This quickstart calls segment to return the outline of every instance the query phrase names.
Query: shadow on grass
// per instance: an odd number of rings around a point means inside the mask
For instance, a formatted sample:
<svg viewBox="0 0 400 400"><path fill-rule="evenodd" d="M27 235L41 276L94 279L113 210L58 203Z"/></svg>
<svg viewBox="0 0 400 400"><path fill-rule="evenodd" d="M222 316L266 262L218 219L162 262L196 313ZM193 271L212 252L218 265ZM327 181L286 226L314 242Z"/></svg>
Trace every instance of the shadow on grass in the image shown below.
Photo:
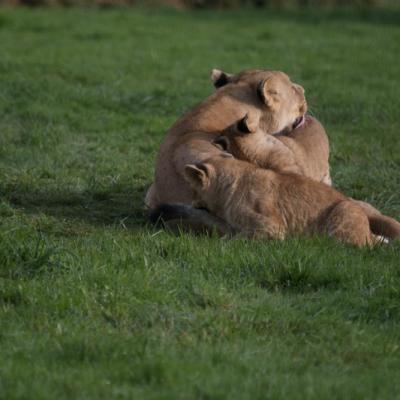
<svg viewBox="0 0 400 400"><path fill-rule="evenodd" d="M2 194L1 198L7 201L11 206L28 214L44 214L57 218L77 220L90 224L98 226L111 225L120 225L126 228L131 229L137 227L144 227L147 223L147 213L144 207L143 200L147 187L143 186L127 188L109 188L86 190L81 192L63 188L52 190L48 188L44 189L34 189L21 185L16 185L11 188L0 188Z"/></svg>

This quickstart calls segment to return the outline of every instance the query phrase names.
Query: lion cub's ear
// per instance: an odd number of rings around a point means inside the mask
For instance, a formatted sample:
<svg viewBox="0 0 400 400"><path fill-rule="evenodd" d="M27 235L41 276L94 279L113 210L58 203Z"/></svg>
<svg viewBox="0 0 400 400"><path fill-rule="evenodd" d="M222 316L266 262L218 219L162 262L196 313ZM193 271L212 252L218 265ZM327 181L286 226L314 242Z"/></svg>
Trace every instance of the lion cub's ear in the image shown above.
<svg viewBox="0 0 400 400"><path fill-rule="evenodd" d="M237 126L237 130L242 133L254 133L257 131L259 120L260 119L254 116L249 116L249 114L246 114L242 119L238 121Z"/></svg>
<svg viewBox="0 0 400 400"><path fill-rule="evenodd" d="M185 165L184 176L188 183L194 187L199 188L203 188L207 186L209 181L209 168L207 164L201 164L203 163L195 165L191 164Z"/></svg>
<svg viewBox="0 0 400 400"><path fill-rule="evenodd" d="M257 93L260 98L268 107L272 108L272 109L276 107L276 106L279 101L279 94L276 88L277 87L272 86L271 81L271 79L266 79L261 82L260 83L257 89Z"/></svg>
<svg viewBox="0 0 400 400"><path fill-rule="evenodd" d="M211 79L215 88L219 88L231 82L233 75L231 74L226 73L218 69L213 69L211 73Z"/></svg>

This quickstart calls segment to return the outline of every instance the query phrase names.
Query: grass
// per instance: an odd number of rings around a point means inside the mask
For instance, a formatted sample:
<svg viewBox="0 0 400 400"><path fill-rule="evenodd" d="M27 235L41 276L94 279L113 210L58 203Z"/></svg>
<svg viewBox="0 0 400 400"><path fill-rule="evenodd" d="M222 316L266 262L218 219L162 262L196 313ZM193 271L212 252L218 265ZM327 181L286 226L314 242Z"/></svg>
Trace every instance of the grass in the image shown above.
<svg viewBox="0 0 400 400"><path fill-rule="evenodd" d="M398 71L400 48L400 15L398 11L269 12L263 11L210 12L57 10L0 9L0 399L244 399L292 399L400 399L400 244L362 251L322 238L310 239L296 238L280 243L169 235L148 225L141 200L152 179L155 154L167 130L180 114L213 91L208 76L213 66L235 72L252 66L284 70L305 87L312 112L326 125L332 146L331 164L335 184L351 196L370 201L386 213L400 219L400 83Z"/></svg>

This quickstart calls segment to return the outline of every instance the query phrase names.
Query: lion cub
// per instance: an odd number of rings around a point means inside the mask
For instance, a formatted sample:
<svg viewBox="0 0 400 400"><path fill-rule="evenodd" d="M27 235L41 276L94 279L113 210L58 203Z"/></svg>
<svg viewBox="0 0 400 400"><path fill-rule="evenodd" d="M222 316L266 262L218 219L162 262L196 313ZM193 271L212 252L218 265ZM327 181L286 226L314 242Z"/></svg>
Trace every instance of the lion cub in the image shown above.
<svg viewBox="0 0 400 400"><path fill-rule="evenodd" d="M194 191L194 206L207 207L212 213L226 221L237 231L251 237L263 237L269 239L282 239L292 234L326 234L334 237L341 241L361 247L366 245L371 246L375 243L370 227L368 216L360 206L336 190L326 185L295 174L282 174L259 168L246 162L229 157L218 156L196 165L187 165L185 169L185 178Z"/></svg>
<svg viewBox="0 0 400 400"><path fill-rule="evenodd" d="M283 133L273 135L265 133L259 126L259 116L246 114L239 122L226 129L214 142L216 146L230 153L235 157L241 160L247 161L262 168L284 173L295 173L329 185L332 185L329 169L329 144L327 136L321 124L315 119L308 115L304 116L301 122L297 127L287 134Z"/></svg>

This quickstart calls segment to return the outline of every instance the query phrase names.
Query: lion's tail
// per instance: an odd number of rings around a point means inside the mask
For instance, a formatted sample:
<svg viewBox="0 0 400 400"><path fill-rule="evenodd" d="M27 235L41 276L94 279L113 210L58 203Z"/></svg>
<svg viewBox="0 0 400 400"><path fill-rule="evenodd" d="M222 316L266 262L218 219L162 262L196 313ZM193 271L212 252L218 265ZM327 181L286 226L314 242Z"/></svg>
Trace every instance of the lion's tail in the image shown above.
<svg viewBox="0 0 400 400"><path fill-rule="evenodd" d="M377 215L375 216L368 216L369 221L371 230L374 234L380 235L388 238L392 240L395 239L400 239L400 223L392 218L384 215Z"/></svg>
<svg viewBox="0 0 400 400"><path fill-rule="evenodd" d="M150 221L154 224L156 224L176 219L187 219L193 217L193 214L195 214L195 209L189 205L177 203L175 204L161 204L156 208L151 210L149 214Z"/></svg>
<svg viewBox="0 0 400 400"><path fill-rule="evenodd" d="M175 232L180 231L190 231L196 233L210 233L214 232L221 236L228 235L234 235L235 231L231 226L221 219L213 215L207 209L197 209L189 205L176 203L177 204L163 204L154 209L150 213L150 221L155 224L161 224L168 229ZM371 230L373 234L382 236L391 240L400 239L400 223L393 218L383 215L379 211L369 204L362 201L354 200L365 212L369 220Z"/></svg>
<svg viewBox="0 0 400 400"><path fill-rule="evenodd" d="M177 203L175 204L162 204L150 212L150 221L155 224L161 224L166 228L175 232L184 231L190 231L194 233L205 233L210 234L214 232L221 236L234 234L232 227L221 219L213 215L205 209L198 209L186 204Z"/></svg>
<svg viewBox="0 0 400 400"><path fill-rule="evenodd" d="M386 216L381 213L371 205L362 201L356 201L366 214L369 220L370 226L371 231L376 235L380 235L392 240L400 238L400 223L394 219L390 217Z"/></svg>

